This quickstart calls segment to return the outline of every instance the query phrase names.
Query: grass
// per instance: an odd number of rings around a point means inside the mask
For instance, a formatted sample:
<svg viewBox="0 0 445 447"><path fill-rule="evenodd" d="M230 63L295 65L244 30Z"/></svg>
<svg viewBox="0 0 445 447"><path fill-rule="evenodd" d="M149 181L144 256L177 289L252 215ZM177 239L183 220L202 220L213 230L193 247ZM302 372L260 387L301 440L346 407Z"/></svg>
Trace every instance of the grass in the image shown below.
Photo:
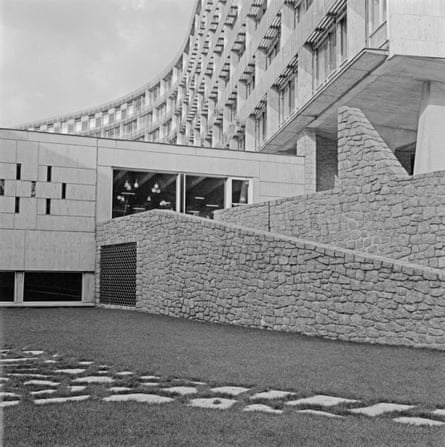
<svg viewBox="0 0 445 447"><path fill-rule="evenodd" d="M305 397L313 393L323 393L362 400L370 403L382 400L416 404L427 407L445 407L445 354L436 351L336 342L290 334L208 324L126 311L95 309L4 309L0 314L4 345L33 348L63 354L65 359L89 360L110 365L114 370L123 369L143 373L200 380L217 385L230 384L267 389L273 388L293 390ZM289 413L278 416L253 413L243 413L238 410L221 411L192 409L180 403L167 404L159 407L133 403L112 404L94 400L87 402L38 407L29 402L5 410L5 445L16 446L31 445L58 446L195 445L217 446L221 445L266 446L284 445L321 446L400 446L437 446L445 444L444 429L406 426L384 418L349 417L344 419L332 419Z"/></svg>

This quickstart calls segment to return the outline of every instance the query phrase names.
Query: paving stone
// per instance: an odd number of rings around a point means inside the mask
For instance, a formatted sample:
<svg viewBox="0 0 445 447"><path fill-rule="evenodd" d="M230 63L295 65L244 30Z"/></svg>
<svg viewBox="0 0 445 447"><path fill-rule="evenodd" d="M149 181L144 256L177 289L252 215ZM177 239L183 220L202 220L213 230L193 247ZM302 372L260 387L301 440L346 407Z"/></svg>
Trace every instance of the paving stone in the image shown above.
<svg viewBox="0 0 445 447"><path fill-rule="evenodd" d="M0 392L0 398L7 397L19 397L19 395L15 393L9 392Z"/></svg>
<svg viewBox="0 0 445 447"><path fill-rule="evenodd" d="M255 411L273 414L282 414L283 412L282 410L276 409L273 408L264 404L253 404L246 406L243 410L243 411L248 412L253 412Z"/></svg>
<svg viewBox="0 0 445 447"><path fill-rule="evenodd" d="M153 394L135 393L130 394L116 395L105 397L103 401L114 402L130 401L143 402L153 404L159 404L171 402L175 399L167 397Z"/></svg>
<svg viewBox="0 0 445 447"><path fill-rule="evenodd" d="M7 375L15 377L28 377L37 378L41 378L43 379L48 377L48 375L36 373L7 373Z"/></svg>
<svg viewBox="0 0 445 447"><path fill-rule="evenodd" d="M76 401L83 401L89 399L90 395L83 395L79 396L59 397L54 398L38 399L34 399L34 403L38 405L46 404L59 403L71 402Z"/></svg>
<svg viewBox="0 0 445 447"><path fill-rule="evenodd" d="M4 401L0 402L0 408L11 407L9 406L14 406L20 403L20 401Z"/></svg>
<svg viewBox="0 0 445 447"><path fill-rule="evenodd" d="M255 394L250 397L250 399L279 399L287 397L296 394L294 393L285 391L277 390L268 390L270 391L260 392Z"/></svg>
<svg viewBox="0 0 445 447"><path fill-rule="evenodd" d="M48 359L44 361L44 363L49 364L54 364L58 362L58 360L50 359Z"/></svg>
<svg viewBox="0 0 445 447"><path fill-rule="evenodd" d="M44 353L44 351L40 350L24 350L23 352L27 354L33 355L35 356L40 355Z"/></svg>
<svg viewBox="0 0 445 447"><path fill-rule="evenodd" d="M83 391L87 388L86 386L72 385L69 387L70 392L78 392Z"/></svg>
<svg viewBox="0 0 445 447"><path fill-rule="evenodd" d="M305 410L298 410L297 413L310 414L323 416L332 417L342 417L342 416L331 413L325 411L308 409L303 409Z"/></svg>
<svg viewBox="0 0 445 447"><path fill-rule="evenodd" d="M156 382L147 382L149 383L144 382L142 383L141 384L141 385L146 386L148 386L155 387L160 385L160 383Z"/></svg>
<svg viewBox="0 0 445 447"><path fill-rule="evenodd" d="M94 362L92 361L79 361L78 364L82 366L88 366L94 364Z"/></svg>
<svg viewBox="0 0 445 447"><path fill-rule="evenodd" d="M110 371L108 370L101 370L97 371L97 374L105 375L106 374L110 374Z"/></svg>
<svg viewBox="0 0 445 447"><path fill-rule="evenodd" d="M109 390L113 392L117 392L130 391L131 389L130 387L120 386L113 386L115 387L110 387Z"/></svg>
<svg viewBox="0 0 445 447"><path fill-rule="evenodd" d="M55 389L43 389L45 390L32 391L30 394L34 396L44 395L56 393L58 391Z"/></svg>
<svg viewBox="0 0 445 447"><path fill-rule="evenodd" d="M348 410L349 411L356 414L361 414L373 417L374 416L378 416L385 413L396 411L403 411L414 407L413 405L409 405L389 403L379 403L374 405L366 407L359 408Z"/></svg>
<svg viewBox="0 0 445 447"><path fill-rule="evenodd" d="M37 380L33 379L23 383L25 384L23 385L29 385L48 386L58 386L59 384L59 382L52 381L48 380Z"/></svg>
<svg viewBox="0 0 445 447"><path fill-rule="evenodd" d="M182 386L172 386L174 387L164 388L161 390L163 391L180 394L181 395L185 395L196 394L198 390L194 387Z"/></svg>
<svg viewBox="0 0 445 447"><path fill-rule="evenodd" d="M248 388L235 386L223 386L219 387L211 388L211 391L215 393L219 393L228 394L233 396L237 396L249 390Z"/></svg>
<svg viewBox="0 0 445 447"><path fill-rule="evenodd" d="M34 360L34 359L29 357L27 358L20 358L0 359L0 364L14 363L25 362L30 362Z"/></svg>
<svg viewBox="0 0 445 447"><path fill-rule="evenodd" d="M116 375L121 376L127 376L134 375L134 372L128 371L120 371L122 372L117 372Z"/></svg>
<svg viewBox="0 0 445 447"><path fill-rule="evenodd" d="M77 368L66 368L64 369L58 369L53 372L58 373L62 373L66 374L75 375L80 374L86 371L85 369Z"/></svg>
<svg viewBox="0 0 445 447"><path fill-rule="evenodd" d="M394 421L407 424L423 426L423 425L434 426L438 426L445 425L445 422L438 421L420 417L400 417L393 419Z"/></svg>
<svg viewBox="0 0 445 447"><path fill-rule="evenodd" d="M432 413L439 416L445 416L445 409L437 409L432 412Z"/></svg>
<svg viewBox="0 0 445 447"><path fill-rule="evenodd" d="M78 383L90 383L94 384L113 383L114 379L110 377L98 376L85 376L87 377L82 377L74 379L73 378L73 382Z"/></svg>
<svg viewBox="0 0 445 447"><path fill-rule="evenodd" d="M188 405L194 407L213 409L227 409L233 406L237 401L232 399L220 398L195 398L197 399L192 399Z"/></svg>
<svg viewBox="0 0 445 447"><path fill-rule="evenodd" d="M147 375L143 376L138 377L142 380L159 380L160 378L160 376L152 375Z"/></svg>
<svg viewBox="0 0 445 447"><path fill-rule="evenodd" d="M311 405L330 406L334 406L343 403L349 403L360 402L352 399L341 398L332 396L324 395L315 395L313 396L287 402L286 401L286 405L294 406L306 404Z"/></svg>

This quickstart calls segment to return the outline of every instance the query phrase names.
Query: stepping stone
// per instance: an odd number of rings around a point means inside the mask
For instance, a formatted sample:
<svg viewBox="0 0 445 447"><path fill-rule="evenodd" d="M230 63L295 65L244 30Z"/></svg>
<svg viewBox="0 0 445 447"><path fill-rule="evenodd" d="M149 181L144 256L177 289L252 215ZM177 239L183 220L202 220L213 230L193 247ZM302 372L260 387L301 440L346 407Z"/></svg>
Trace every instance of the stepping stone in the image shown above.
<svg viewBox="0 0 445 447"><path fill-rule="evenodd" d="M156 382L150 382L148 383L142 383L140 384L144 386L148 386L155 387L160 385L160 384Z"/></svg>
<svg viewBox="0 0 445 447"><path fill-rule="evenodd" d="M110 377L98 376L88 376L84 377L73 379L73 382L78 383L92 383L97 384L110 383L114 382L114 379Z"/></svg>
<svg viewBox="0 0 445 447"><path fill-rule="evenodd" d="M413 405L409 405L389 403L379 403L374 405L366 407L361 408L351 409L348 411L357 414L361 414L372 417L377 416L389 412L399 411L403 411L414 407Z"/></svg>
<svg viewBox="0 0 445 447"><path fill-rule="evenodd" d="M94 362L92 361L79 361L78 364L82 366L88 366L94 364Z"/></svg>
<svg viewBox="0 0 445 447"><path fill-rule="evenodd" d="M251 412L255 411L268 413L273 414L281 414L284 412L281 410L272 408L264 404L252 404L247 406L242 410L246 412Z"/></svg>
<svg viewBox="0 0 445 447"><path fill-rule="evenodd" d="M31 358L13 358L11 359L0 359L0 364L5 363L12 363L23 362L32 361L35 359Z"/></svg>
<svg viewBox="0 0 445 447"><path fill-rule="evenodd" d="M436 426L445 425L445 422L438 421L420 417L399 417L394 419L394 421L401 423L409 424L413 425L422 426L426 425L431 426Z"/></svg>
<svg viewBox="0 0 445 447"><path fill-rule="evenodd" d="M27 354L34 355L34 356L43 354L45 352L41 350L24 350L23 352Z"/></svg>
<svg viewBox="0 0 445 447"><path fill-rule="evenodd" d="M43 379L48 377L48 375L41 374L35 373L6 373L10 376L17 377L26 377L41 378Z"/></svg>
<svg viewBox="0 0 445 447"><path fill-rule="evenodd" d="M188 405L194 407L204 408L211 409L223 409L221 410L227 409L233 406L237 401L232 399L220 398L195 398L197 399L192 399Z"/></svg>
<svg viewBox="0 0 445 447"><path fill-rule="evenodd" d="M294 395L295 393L285 391L275 390L271 390L269 391L261 392L257 393L250 397L250 399L279 399L287 397L291 395Z"/></svg>
<svg viewBox="0 0 445 447"><path fill-rule="evenodd" d="M12 406L16 405L20 403L20 401L4 401L0 402L0 408L3 408Z"/></svg>
<svg viewBox="0 0 445 447"><path fill-rule="evenodd" d="M220 387L212 388L211 391L215 393L219 393L228 394L233 396L237 396L249 390L248 388L233 386L222 386Z"/></svg>
<svg viewBox="0 0 445 447"><path fill-rule="evenodd" d="M358 402L357 400L341 398L332 396L324 395L316 395L311 397L286 402L286 405L296 406L305 404L310 405L330 406L334 406L343 403L351 403Z"/></svg>
<svg viewBox="0 0 445 447"><path fill-rule="evenodd" d="M48 359L44 361L44 363L49 364L54 364L58 362L57 360L52 359Z"/></svg>
<svg viewBox="0 0 445 447"><path fill-rule="evenodd" d="M131 388L123 386L116 386L114 387L110 387L110 391L114 392L118 392L129 391L131 390Z"/></svg>
<svg viewBox="0 0 445 447"><path fill-rule="evenodd" d="M148 375L144 376L140 376L139 378L142 380L159 380L160 378L160 376L151 375Z"/></svg>
<svg viewBox="0 0 445 447"><path fill-rule="evenodd" d="M61 373L75 375L82 373L86 371L85 369L77 368L68 368L64 369L58 369L53 372L57 373Z"/></svg>
<svg viewBox="0 0 445 447"><path fill-rule="evenodd" d="M60 397L52 398L40 399L36 399L35 398L34 403L38 405L45 404L58 403L62 403L76 401L83 401L89 399L90 395L83 395L81 396Z"/></svg>
<svg viewBox="0 0 445 447"><path fill-rule="evenodd" d="M327 412L318 410L305 409L303 410L298 410L297 413L310 414L323 416L340 418L342 416Z"/></svg>
<svg viewBox="0 0 445 447"><path fill-rule="evenodd" d="M432 412L432 413L439 416L445 416L445 409L437 409Z"/></svg>
<svg viewBox="0 0 445 447"><path fill-rule="evenodd" d="M161 390L167 392L180 394L182 396L186 395L195 394L197 393L197 389L195 387L181 386L173 386L175 387L164 388Z"/></svg>
<svg viewBox="0 0 445 447"><path fill-rule="evenodd" d="M60 382L56 382L48 380L30 380L26 382L24 382L24 385L29 385L48 386L58 386Z"/></svg>
<svg viewBox="0 0 445 447"><path fill-rule="evenodd" d="M36 396L50 394L56 393L58 391L54 389L47 389L45 390L33 391L29 394Z"/></svg>
<svg viewBox="0 0 445 447"><path fill-rule="evenodd" d="M0 392L0 398L5 397L21 397L18 394L10 392Z"/></svg>
<svg viewBox="0 0 445 447"><path fill-rule="evenodd" d="M120 371L122 372L117 372L116 375L121 376L129 376L134 374L133 372L129 371Z"/></svg>
<svg viewBox="0 0 445 447"><path fill-rule="evenodd" d="M152 394L136 393L131 394L115 395L103 398L104 401L113 402L134 401L138 402L142 402L152 404L160 404L170 402L172 402L174 399L167 397Z"/></svg>
<svg viewBox="0 0 445 447"><path fill-rule="evenodd" d="M86 386L72 385L73 386L69 386L70 393L71 392L78 392L83 391L87 388Z"/></svg>

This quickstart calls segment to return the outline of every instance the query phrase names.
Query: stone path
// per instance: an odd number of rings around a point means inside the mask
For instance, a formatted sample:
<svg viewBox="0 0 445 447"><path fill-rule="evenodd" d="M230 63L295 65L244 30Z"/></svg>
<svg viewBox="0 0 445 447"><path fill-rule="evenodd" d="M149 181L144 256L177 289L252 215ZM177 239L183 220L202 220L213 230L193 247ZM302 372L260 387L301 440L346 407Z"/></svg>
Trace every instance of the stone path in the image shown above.
<svg viewBox="0 0 445 447"><path fill-rule="evenodd" d="M302 390L290 390L268 389L256 387L249 388L232 384L216 384L182 378L170 378L152 374L148 371L141 374L128 370L116 370L110 366L99 364L89 359L72 360L34 348L18 349L9 348L0 351L0 408L14 407L29 401L37 405L55 404L80 402L94 399L112 403L128 401L159 405L173 402L177 402L192 407L220 410L267 413L272 417L293 413L309 415L313 417L344 418L386 418L398 423L420 426L445 426L445 408L437 408L403 402L377 402L363 401L346 396L334 396L322 394L309 394Z"/></svg>

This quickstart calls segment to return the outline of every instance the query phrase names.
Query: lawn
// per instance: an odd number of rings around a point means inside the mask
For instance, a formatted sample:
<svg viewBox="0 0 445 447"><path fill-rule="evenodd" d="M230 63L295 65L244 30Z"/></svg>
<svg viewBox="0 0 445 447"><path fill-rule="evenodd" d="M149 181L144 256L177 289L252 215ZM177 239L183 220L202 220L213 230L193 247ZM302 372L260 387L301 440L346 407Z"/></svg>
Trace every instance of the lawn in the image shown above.
<svg viewBox="0 0 445 447"><path fill-rule="evenodd" d="M315 393L331 394L373 403L382 400L389 402L410 403L430 408L445 407L445 355L436 351L335 342L296 335L208 324L126 311L95 309L8 309L1 312L4 345L19 348L26 347L59 353L68 358L89 359L110 365L114 370L125 369L141 373L200 380L213 384L230 384L267 389L293 390L304 395ZM384 418L350 417L338 419L289 413L278 416L229 410L225 411L194 409L177 402L156 406L133 403L106 403L99 399L76 403L40 406L28 402L4 410L5 445L61 445L65 446L90 445L241 445L245 446L274 445L330 446L445 445L445 429L436 427L416 427L399 424Z"/></svg>

